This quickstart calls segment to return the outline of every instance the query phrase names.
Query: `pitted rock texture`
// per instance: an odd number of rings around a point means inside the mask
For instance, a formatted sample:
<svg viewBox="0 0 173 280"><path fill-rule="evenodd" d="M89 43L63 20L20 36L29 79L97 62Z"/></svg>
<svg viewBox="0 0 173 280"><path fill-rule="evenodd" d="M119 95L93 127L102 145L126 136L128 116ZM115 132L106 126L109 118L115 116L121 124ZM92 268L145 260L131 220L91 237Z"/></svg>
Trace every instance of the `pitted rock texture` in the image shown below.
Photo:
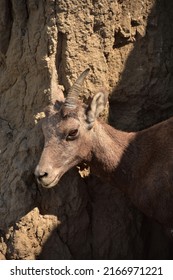
<svg viewBox="0 0 173 280"><path fill-rule="evenodd" d="M87 80L84 84L84 90L81 94L86 99L95 93L102 84L110 90L110 108L108 118L110 123L117 128L128 131L140 130L173 115L172 72L173 2L169 0L133 0L102 0L98 1L88 0L48 0L44 1L32 0L24 1L10 0L2 0L0 5L0 168L0 259L129 259L154 258L167 259L172 257L172 242L159 225L145 217L137 210L125 196L116 189L116 181L114 187L92 176L82 179L76 168L69 171L55 188L46 190L37 185L33 173L40 156L44 141L41 129L41 119L46 106L57 99L62 100L62 95L60 89L63 84L65 95L76 78L88 65L91 70Z"/></svg>

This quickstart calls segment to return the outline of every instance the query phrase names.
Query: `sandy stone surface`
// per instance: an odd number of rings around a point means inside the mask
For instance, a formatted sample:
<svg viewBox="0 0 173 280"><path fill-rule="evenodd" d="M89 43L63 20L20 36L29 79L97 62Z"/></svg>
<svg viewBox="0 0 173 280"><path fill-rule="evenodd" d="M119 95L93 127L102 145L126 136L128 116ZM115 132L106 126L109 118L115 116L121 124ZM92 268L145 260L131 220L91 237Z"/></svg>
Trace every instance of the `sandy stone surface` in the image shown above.
<svg viewBox="0 0 173 280"><path fill-rule="evenodd" d="M97 1L87 0L48 0L44 1L32 0L25 1L9 0L0 0L0 218L0 259L126 259L157 258L166 259L171 257L170 241L159 225L143 216L131 203L127 198L116 189L116 181L114 187L91 176L83 179L76 169L69 171L55 188L46 190L37 185L33 173L40 156L44 140L40 126L45 107L52 102L63 99L60 88L64 88L65 94L80 73L89 66L91 71L84 85L84 91L80 94L86 99L94 94L102 84L110 90L110 110L107 116L109 121L114 127L129 131L140 130L173 115L173 80L172 73L173 65L172 52L173 28L172 24L173 12L173 2L162 0L158 1L152 0L103 0Z"/></svg>

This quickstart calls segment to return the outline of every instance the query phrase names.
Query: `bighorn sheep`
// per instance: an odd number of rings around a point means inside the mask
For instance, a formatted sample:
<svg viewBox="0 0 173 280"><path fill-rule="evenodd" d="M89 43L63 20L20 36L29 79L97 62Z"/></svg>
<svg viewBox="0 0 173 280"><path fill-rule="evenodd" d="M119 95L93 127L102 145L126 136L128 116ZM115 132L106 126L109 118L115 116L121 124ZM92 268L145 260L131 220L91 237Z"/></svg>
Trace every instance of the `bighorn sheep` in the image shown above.
<svg viewBox="0 0 173 280"><path fill-rule="evenodd" d="M84 80L90 69L86 69L79 77L71 88L64 102L60 104L59 108L55 108L54 112L50 112L43 121L42 128L45 139L45 145L39 162L35 170L35 174L39 183L46 188L50 188L56 185L63 174L71 168L84 161L89 163L91 168L91 172L101 177L114 183L116 187L126 193L135 205L139 209L148 216L154 218L162 224L169 227L173 227L173 117L167 120L142 131L129 133L117 130L97 118L104 108L107 101L107 93L104 89L99 91L93 98L89 106L84 105L78 98ZM56 103L54 107L58 107Z"/></svg>

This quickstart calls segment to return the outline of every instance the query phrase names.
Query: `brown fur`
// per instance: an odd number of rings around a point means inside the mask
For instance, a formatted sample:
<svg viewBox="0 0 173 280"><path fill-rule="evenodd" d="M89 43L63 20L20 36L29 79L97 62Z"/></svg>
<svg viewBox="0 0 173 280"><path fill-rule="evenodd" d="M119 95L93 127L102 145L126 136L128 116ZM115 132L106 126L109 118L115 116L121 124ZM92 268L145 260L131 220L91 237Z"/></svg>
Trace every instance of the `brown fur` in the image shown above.
<svg viewBox="0 0 173 280"><path fill-rule="evenodd" d="M173 146L172 142L173 136L173 118L172 118L143 131L134 133L126 133L115 129L106 124L96 124L96 131L95 140L93 147L93 157L91 161L91 171L100 177L111 181L118 188L128 195L133 203L143 212L148 216L155 219L165 225L171 227L173 224Z"/></svg>
<svg viewBox="0 0 173 280"><path fill-rule="evenodd" d="M61 106L60 110L46 117L43 123L43 131L45 138L45 145L38 165L36 169L35 174L39 181L44 187L49 188L57 184L62 175L71 168L84 161L89 163L91 167L91 172L102 178L110 181L118 188L123 191L142 212L158 221L164 225L171 227L173 226L173 117L168 120L140 132L130 133L117 130L95 118L101 111L106 103L104 93L99 92L93 99L89 108L87 108L80 102L76 101L76 108L72 110L63 105ZM71 138L77 130L77 136Z"/></svg>

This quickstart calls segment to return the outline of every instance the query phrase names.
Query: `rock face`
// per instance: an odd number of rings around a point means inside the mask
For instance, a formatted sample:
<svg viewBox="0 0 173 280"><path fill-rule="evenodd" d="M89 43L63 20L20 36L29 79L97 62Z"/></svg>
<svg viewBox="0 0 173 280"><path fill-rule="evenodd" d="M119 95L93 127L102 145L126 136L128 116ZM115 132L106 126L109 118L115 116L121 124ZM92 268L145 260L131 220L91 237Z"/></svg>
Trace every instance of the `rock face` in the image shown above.
<svg viewBox="0 0 173 280"><path fill-rule="evenodd" d="M172 24L173 4L172 0L133 0L102 0L98 1L56 0L39 1L35 0L22 1L12 0L1 0L0 7L0 163L0 259L118 259L157 258L166 259L172 257L171 242L159 225L143 216L131 203L125 196L116 189L116 181L114 187L91 176L82 179L76 169L69 171L62 179L58 186L49 190L37 186L33 173L40 156L43 145L43 136L40 127L44 109L49 103L62 98L58 85L63 85L66 93L75 79L88 65L91 70L85 85L83 96L93 95L102 83L110 90L110 105L109 122L117 128L128 131L140 130L173 115L173 96L172 92L173 82L172 72L173 66L172 52L173 28Z"/></svg>

